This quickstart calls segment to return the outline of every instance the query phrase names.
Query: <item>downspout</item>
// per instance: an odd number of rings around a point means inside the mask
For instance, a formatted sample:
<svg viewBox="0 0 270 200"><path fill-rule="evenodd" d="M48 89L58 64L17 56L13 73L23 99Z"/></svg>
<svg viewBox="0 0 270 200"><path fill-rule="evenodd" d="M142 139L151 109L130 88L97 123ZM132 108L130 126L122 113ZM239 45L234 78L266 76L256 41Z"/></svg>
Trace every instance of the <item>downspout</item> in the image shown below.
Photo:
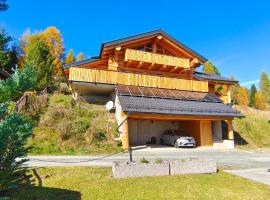
<svg viewBox="0 0 270 200"><path fill-rule="evenodd" d="M121 131L120 133L119 128L123 125L125 121L127 121L129 114L127 111L126 117L118 126L116 129L117 133L118 131L119 137L118 138L114 138L114 140L120 140L120 135Z"/></svg>

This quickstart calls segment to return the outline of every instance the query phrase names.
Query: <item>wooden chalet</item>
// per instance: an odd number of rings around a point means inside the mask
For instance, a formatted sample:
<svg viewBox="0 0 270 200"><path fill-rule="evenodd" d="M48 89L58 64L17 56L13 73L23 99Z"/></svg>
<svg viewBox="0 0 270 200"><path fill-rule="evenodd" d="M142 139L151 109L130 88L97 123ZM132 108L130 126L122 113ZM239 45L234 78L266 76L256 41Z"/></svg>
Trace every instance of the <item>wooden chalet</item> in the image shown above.
<svg viewBox="0 0 270 200"><path fill-rule="evenodd" d="M143 145L149 142L154 136L156 143L159 143L163 131L169 129L176 129L185 132L186 134L194 137L198 146L220 146L233 148L234 144L234 140L232 124L233 118L243 116L237 111L233 110L230 104L231 100L229 87L237 82L218 75L209 75L195 71L196 68L205 63L208 60L160 29L149 32L140 34L104 43L102 44L99 56L65 65L64 70L67 78L71 85L75 98L79 95L89 101L95 101L102 102L113 101L116 116L116 120L119 126L120 134L122 140L123 148L126 149L130 146ZM215 93L214 89L217 84L223 86L222 94L218 97Z"/></svg>

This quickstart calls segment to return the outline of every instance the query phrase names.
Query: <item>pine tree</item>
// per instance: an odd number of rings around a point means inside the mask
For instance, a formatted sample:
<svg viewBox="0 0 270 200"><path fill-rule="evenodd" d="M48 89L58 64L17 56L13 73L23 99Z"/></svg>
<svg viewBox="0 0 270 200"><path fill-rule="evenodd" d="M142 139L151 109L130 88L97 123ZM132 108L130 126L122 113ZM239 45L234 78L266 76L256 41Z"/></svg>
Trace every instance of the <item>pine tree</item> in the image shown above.
<svg viewBox="0 0 270 200"><path fill-rule="evenodd" d="M73 49L70 49L68 52L68 53L65 60L65 64L71 63L76 61L75 57L74 56Z"/></svg>
<svg viewBox="0 0 270 200"><path fill-rule="evenodd" d="M53 64L54 59L50 53L50 50L46 43L42 40L40 40L40 36L38 35L34 37L33 36L30 38L28 43L26 47L26 52L25 61L26 65L31 67L35 69L36 70L38 83L37 82L36 89L39 90L44 89L44 87L50 86L53 80L53 72L54 62Z"/></svg>
<svg viewBox="0 0 270 200"><path fill-rule="evenodd" d="M204 64L203 71L204 73L209 74L215 74L220 75L220 73L216 66L210 61L208 61Z"/></svg>
<svg viewBox="0 0 270 200"><path fill-rule="evenodd" d="M261 92L257 92L255 96L255 108L261 110L266 110L267 108L267 102L264 96Z"/></svg>
<svg viewBox="0 0 270 200"><path fill-rule="evenodd" d="M251 107L255 107L255 98L257 91L257 89L255 85L253 84L251 87L250 91L249 100L249 106Z"/></svg>
<svg viewBox="0 0 270 200"><path fill-rule="evenodd" d="M85 59L85 57L83 53L81 51L77 56L77 60L80 61Z"/></svg>
<svg viewBox="0 0 270 200"><path fill-rule="evenodd" d="M11 42L13 41L11 37L7 35L4 29L0 29L0 69L3 69L10 73L14 73L13 72L17 63L17 51L16 46L12 45Z"/></svg>
<svg viewBox="0 0 270 200"><path fill-rule="evenodd" d="M267 102L269 102L270 100L270 82L268 74L266 72L262 72L260 80L260 91L262 95L263 95Z"/></svg>

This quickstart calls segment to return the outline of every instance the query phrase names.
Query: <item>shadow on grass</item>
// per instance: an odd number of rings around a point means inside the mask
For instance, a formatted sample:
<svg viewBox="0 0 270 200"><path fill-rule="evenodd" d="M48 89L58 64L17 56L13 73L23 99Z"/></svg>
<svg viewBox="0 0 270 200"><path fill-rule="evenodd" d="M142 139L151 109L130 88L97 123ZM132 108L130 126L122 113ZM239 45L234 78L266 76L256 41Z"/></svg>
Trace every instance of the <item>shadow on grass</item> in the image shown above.
<svg viewBox="0 0 270 200"><path fill-rule="evenodd" d="M69 200L79 200L81 199L81 195L80 192L76 191L69 190L56 188L47 187L35 186L29 186L22 188L18 191L12 194L13 198L11 199L16 199L39 200L57 200L62 199Z"/></svg>

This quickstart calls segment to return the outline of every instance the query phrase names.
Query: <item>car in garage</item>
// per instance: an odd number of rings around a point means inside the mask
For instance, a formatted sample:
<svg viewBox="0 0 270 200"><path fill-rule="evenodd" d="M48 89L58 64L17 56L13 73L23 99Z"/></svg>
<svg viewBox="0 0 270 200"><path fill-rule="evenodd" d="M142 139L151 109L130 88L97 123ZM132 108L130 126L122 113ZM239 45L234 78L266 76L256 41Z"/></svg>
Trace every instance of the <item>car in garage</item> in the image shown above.
<svg viewBox="0 0 270 200"><path fill-rule="evenodd" d="M194 137L190 136L189 136L181 131L172 129L168 130L165 130L162 135L162 143L167 145L171 145L177 147L177 148L182 147L196 147L196 143Z"/></svg>

